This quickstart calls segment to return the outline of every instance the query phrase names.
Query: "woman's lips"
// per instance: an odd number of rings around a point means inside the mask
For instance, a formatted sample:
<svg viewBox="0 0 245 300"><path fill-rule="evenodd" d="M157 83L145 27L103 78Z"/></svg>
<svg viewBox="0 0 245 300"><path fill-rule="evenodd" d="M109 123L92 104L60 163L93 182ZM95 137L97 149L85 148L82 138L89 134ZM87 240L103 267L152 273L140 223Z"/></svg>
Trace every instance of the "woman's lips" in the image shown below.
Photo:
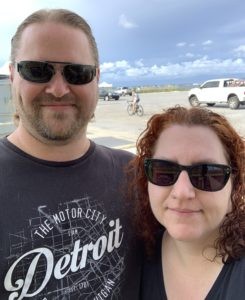
<svg viewBox="0 0 245 300"><path fill-rule="evenodd" d="M200 211L202 210L198 210L183 208L168 208L168 210L169 210L176 213L181 214L194 214L202 212Z"/></svg>

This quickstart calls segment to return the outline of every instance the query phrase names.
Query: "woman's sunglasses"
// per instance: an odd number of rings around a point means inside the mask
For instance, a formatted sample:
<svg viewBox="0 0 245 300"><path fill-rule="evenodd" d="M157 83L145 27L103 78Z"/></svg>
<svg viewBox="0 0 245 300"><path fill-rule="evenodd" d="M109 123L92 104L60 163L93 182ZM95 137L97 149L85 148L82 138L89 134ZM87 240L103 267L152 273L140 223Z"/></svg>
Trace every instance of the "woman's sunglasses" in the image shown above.
<svg viewBox="0 0 245 300"><path fill-rule="evenodd" d="M159 186L170 186L176 183L179 176L182 171L186 171L187 172L191 182L194 187L200 190L211 192L219 191L224 188L233 170L229 166L220 164L200 164L189 166L183 166L173 162L165 160L155 159L151 159L147 158L144 162L144 166L146 175L148 180L152 183Z"/></svg>
<svg viewBox="0 0 245 300"><path fill-rule="evenodd" d="M77 85L87 84L93 80L96 74L96 67L91 65L76 64L63 62L43 61L21 61L16 64L17 66L17 70L23 79L31 82L38 83L45 83L49 82L56 72L53 64L62 64L63 68L61 72L66 81L70 84Z"/></svg>

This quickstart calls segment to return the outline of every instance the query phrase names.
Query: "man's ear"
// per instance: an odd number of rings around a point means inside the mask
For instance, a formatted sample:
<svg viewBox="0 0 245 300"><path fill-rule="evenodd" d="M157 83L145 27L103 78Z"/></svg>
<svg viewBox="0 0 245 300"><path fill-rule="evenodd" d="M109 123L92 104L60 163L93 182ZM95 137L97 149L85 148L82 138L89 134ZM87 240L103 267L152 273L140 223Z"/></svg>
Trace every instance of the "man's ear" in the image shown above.
<svg viewBox="0 0 245 300"><path fill-rule="evenodd" d="M13 63L11 63L9 64L9 68L10 78L11 82L13 82L15 70Z"/></svg>

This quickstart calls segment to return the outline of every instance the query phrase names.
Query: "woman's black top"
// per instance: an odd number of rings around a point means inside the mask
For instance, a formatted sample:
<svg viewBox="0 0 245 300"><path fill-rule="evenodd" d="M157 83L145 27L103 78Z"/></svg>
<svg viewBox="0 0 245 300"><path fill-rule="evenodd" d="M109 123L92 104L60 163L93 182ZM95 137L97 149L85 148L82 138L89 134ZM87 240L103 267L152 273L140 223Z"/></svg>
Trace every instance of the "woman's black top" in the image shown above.
<svg viewBox="0 0 245 300"><path fill-rule="evenodd" d="M221 271L213 285L210 290L205 300L245 300L245 256L239 260L234 260L224 265ZM143 272L141 284L141 300L166 300L167 297L165 289L162 269L161 252L161 245L162 237L161 235L157 241L156 250L154 254L150 259L145 256L144 263ZM176 285L176 289L178 288Z"/></svg>

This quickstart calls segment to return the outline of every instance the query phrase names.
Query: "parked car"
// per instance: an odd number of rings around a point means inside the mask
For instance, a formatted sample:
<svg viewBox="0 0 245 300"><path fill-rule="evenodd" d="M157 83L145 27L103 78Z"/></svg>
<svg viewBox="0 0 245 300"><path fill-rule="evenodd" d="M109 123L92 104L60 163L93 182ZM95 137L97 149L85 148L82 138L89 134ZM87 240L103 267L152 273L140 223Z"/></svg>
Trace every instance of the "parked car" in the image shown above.
<svg viewBox="0 0 245 300"><path fill-rule="evenodd" d="M198 88L194 88L189 91L188 98L191 106L198 106L203 103L207 104L207 106L213 106L217 103L223 103L227 104L232 109L237 109L241 105L245 105L245 80L238 79L234 78L223 78L219 79L209 80L205 82Z"/></svg>
<svg viewBox="0 0 245 300"><path fill-rule="evenodd" d="M111 99L118 100L119 100L120 96L119 94L113 91L109 91L104 89L100 89L99 92L99 98L104 99L102 100L107 101Z"/></svg>
<svg viewBox="0 0 245 300"><path fill-rule="evenodd" d="M119 94L120 96L124 96L127 95L132 96L132 90L130 88L126 87L121 87L119 88L115 91L115 92Z"/></svg>

